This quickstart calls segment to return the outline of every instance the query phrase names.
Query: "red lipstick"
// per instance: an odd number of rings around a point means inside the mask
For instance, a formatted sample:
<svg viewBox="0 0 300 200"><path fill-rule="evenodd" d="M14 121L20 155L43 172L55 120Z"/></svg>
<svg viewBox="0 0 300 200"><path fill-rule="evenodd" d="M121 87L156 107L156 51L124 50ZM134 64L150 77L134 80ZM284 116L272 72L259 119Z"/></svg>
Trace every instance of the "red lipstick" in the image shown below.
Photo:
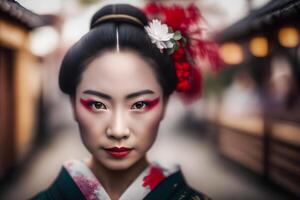
<svg viewBox="0 0 300 200"><path fill-rule="evenodd" d="M121 147L112 147L114 148L109 148L105 149L107 153L114 157L119 158L120 158L124 157L128 155L132 149L131 148Z"/></svg>

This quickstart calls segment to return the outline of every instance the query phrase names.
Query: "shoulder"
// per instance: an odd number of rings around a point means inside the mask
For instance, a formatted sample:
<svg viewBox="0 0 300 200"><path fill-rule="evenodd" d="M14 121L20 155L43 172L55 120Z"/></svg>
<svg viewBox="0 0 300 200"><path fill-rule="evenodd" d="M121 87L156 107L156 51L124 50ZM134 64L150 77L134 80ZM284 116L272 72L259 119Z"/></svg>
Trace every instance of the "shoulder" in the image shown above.
<svg viewBox="0 0 300 200"><path fill-rule="evenodd" d="M62 167L58 175L52 184L46 189L37 194L33 197L32 196L31 200L71 200L75 199L82 200L86 199L84 197L78 188L75 184L65 168L63 167Z"/></svg>
<svg viewBox="0 0 300 200"><path fill-rule="evenodd" d="M175 194L176 198L182 199L197 200L210 200L212 199L202 192L194 188L187 183L180 169L176 174L177 178L177 181L178 185L173 185L178 187L177 188Z"/></svg>
<svg viewBox="0 0 300 200"><path fill-rule="evenodd" d="M50 200L59 199L63 199L63 198L60 191L59 193L60 183L63 180L61 179L65 179L66 175L65 170L62 168L60 171L60 172L52 184L47 188L43 190L30 199L31 200Z"/></svg>
<svg viewBox="0 0 300 200"><path fill-rule="evenodd" d="M202 192L191 187L186 181L180 169L178 171L174 173L169 176L164 180L152 191L150 193L145 199L146 200L160 199L189 200L210 200L212 199Z"/></svg>
<svg viewBox="0 0 300 200"><path fill-rule="evenodd" d="M192 188L188 185L186 185L186 190L188 193L189 194L187 199L194 200L213 200L205 194Z"/></svg>
<svg viewBox="0 0 300 200"><path fill-rule="evenodd" d="M45 191L43 191L37 194L29 200L52 200L53 198L52 199L50 195L49 197L49 193L46 189Z"/></svg>

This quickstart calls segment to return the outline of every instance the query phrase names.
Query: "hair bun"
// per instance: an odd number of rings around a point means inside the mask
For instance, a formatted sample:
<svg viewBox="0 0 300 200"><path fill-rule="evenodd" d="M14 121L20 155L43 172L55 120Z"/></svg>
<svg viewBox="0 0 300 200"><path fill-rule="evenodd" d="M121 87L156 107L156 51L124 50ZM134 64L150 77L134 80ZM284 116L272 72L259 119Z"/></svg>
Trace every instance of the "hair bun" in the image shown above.
<svg viewBox="0 0 300 200"><path fill-rule="evenodd" d="M111 4L103 7L94 14L91 20L90 29L94 28L95 27L104 22L110 21L117 22L124 22L143 27L147 25L148 21L146 16L140 9L129 4Z"/></svg>

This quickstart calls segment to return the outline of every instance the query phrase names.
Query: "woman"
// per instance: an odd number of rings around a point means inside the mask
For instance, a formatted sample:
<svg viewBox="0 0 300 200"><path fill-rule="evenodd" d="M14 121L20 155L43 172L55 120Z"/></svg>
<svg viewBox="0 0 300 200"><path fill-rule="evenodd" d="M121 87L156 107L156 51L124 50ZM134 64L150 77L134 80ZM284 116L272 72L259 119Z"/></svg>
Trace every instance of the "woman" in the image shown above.
<svg viewBox="0 0 300 200"><path fill-rule="evenodd" d="M168 170L156 164L147 162L146 153L155 141L160 122L163 118L170 94L175 90L178 81L175 68L169 53L175 51L173 44L181 38L172 33L166 33L166 27L157 20L148 26L147 17L139 9L127 4L115 4L105 6L93 15L91 22L90 31L79 40L67 53L62 63L59 78L59 83L61 90L70 96L75 119L78 123L83 143L91 154L90 158L81 161L75 160L66 162L62 168L59 175L50 187L32 199L99 199L103 200L112 199L126 199L130 200L141 199L209 199L203 194L196 191L187 185L180 170ZM155 39L155 26L161 28L161 39Z"/></svg>

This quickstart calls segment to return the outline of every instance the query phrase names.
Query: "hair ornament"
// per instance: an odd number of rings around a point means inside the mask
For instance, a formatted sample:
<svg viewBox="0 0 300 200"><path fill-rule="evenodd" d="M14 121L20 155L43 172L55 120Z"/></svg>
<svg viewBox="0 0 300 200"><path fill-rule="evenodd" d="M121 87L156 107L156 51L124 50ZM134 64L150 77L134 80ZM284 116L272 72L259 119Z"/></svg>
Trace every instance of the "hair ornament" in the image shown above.
<svg viewBox="0 0 300 200"><path fill-rule="evenodd" d="M193 4L184 7L177 5L166 6L162 4L153 2L146 5L143 10L149 19L152 20L145 28L153 43L159 48L161 52L165 49L167 49L168 53L171 57L175 65L178 81L176 90L185 102L190 102L201 95L202 91L202 75L199 62L204 61L204 63L209 63L210 67L217 71L220 67L222 62L218 52L218 46L214 41L210 40L205 37L206 31L203 27L204 20L198 8Z"/></svg>
<svg viewBox="0 0 300 200"><path fill-rule="evenodd" d="M174 51L178 49L178 45L176 41L182 39L182 35L181 35L180 31L173 32L172 28L167 26L166 24L162 24L160 20L156 19L153 19L149 24L149 26L145 26L145 30L150 37L153 44L154 42L158 48L159 48L162 53L163 49L167 49L169 55L173 53Z"/></svg>
<svg viewBox="0 0 300 200"><path fill-rule="evenodd" d="M144 26L143 22L137 18L126 14L108 14L110 15L105 15L96 20L93 24L93 26L97 25L103 22L111 20L125 20L133 22L141 26Z"/></svg>

